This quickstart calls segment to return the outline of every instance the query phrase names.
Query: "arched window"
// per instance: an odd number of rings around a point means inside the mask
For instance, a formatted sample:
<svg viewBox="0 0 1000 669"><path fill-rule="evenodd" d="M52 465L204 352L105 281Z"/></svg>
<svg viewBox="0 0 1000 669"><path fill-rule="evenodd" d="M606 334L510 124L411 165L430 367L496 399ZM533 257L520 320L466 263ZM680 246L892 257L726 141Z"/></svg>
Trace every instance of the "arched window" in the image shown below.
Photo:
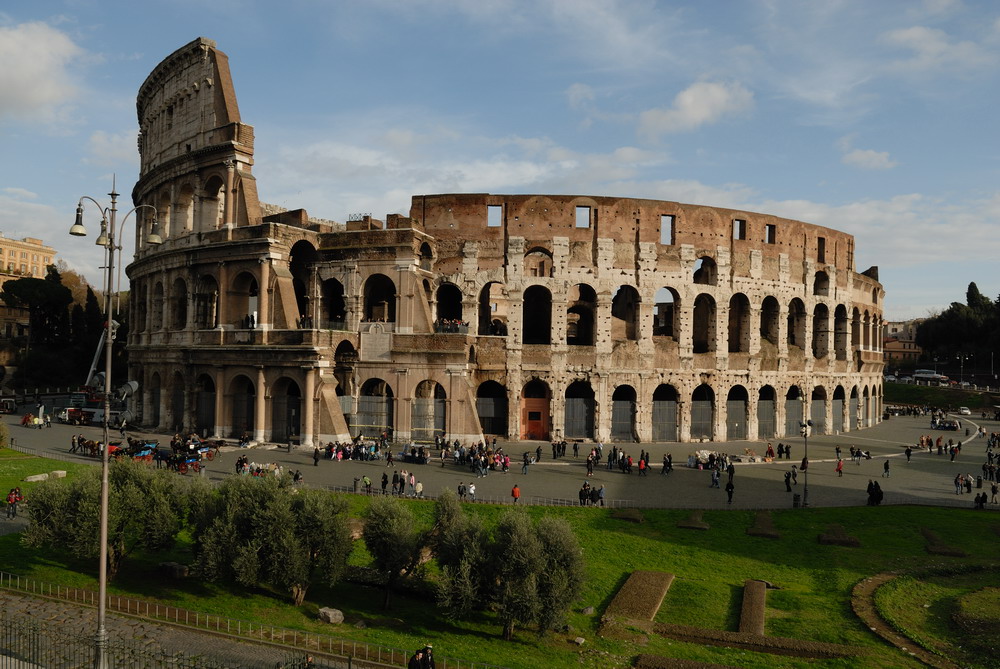
<svg viewBox="0 0 1000 669"><path fill-rule="evenodd" d="M823 304L817 304L814 310L813 321L812 344L812 354L814 358L819 359L825 358L828 354L830 325L829 318L829 312L827 306Z"/></svg>
<svg viewBox="0 0 1000 669"><path fill-rule="evenodd" d="M396 312L396 288L391 279L381 274L373 274L366 280L364 287L364 298L365 320L375 322L395 322Z"/></svg>
<svg viewBox="0 0 1000 669"><path fill-rule="evenodd" d="M750 304L748 298L743 293L737 293L731 297L729 305L729 317L728 348L729 352L750 352Z"/></svg>
<svg viewBox="0 0 1000 669"><path fill-rule="evenodd" d="M570 345L591 346L595 345L595 317L597 296L595 291L588 284L576 284L570 288L567 303L567 334L566 343Z"/></svg>
<svg viewBox="0 0 1000 669"><path fill-rule="evenodd" d="M813 296L829 296L829 277L825 271L817 271L814 276L813 291Z"/></svg>
<svg viewBox="0 0 1000 669"><path fill-rule="evenodd" d="M806 344L805 339L806 312L803 302L797 298L790 301L787 322L787 341L788 345L804 349Z"/></svg>
<svg viewBox="0 0 1000 669"><path fill-rule="evenodd" d="M437 305L437 318L439 331L445 321L458 322L462 321L463 314L462 301L463 298L461 290L455 285L451 283L442 283L438 288L436 295Z"/></svg>
<svg viewBox="0 0 1000 669"><path fill-rule="evenodd" d="M478 334L490 336L505 336L507 332L507 325L509 314L509 304L503 290L503 284L496 282L490 282L485 285L480 292L479 301L479 311Z"/></svg>
<svg viewBox="0 0 1000 669"><path fill-rule="evenodd" d="M321 299L323 307L323 313L320 325L323 329L342 330L346 329L346 304L343 284L335 278L331 278L324 281L321 285Z"/></svg>
<svg viewBox="0 0 1000 669"><path fill-rule="evenodd" d="M848 322L847 309L842 303L836 307L834 319L834 347L837 360L847 360L848 346Z"/></svg>
<svg viewBox="0 0 1000 669"><path fill-rule="evenodd" d="M718 270L716 262L710 256L704 256L695 261L693 276L693 283L703 285L717 285L717 278Z"/></svg>
<svg viewBox="0 0 1000 669"><path fill-rule="evenodd" d="M181 330L186 328L188 299L186 283L183 279L178 277L174 281L172 285L170 299L170 328L174 330Z"/></svg>
<svg viewBox="0 0 1000 669"><path fill-rule="evenodd" d="M611 335L613 340L637 340L639 333L639 305L640 299L637 291L634 287L627 285L622 285L613 297L611 312L612 317L611 326Z"/></svg>
<svg viewBox="0 0 1000 669"><path fill-rule="evenodd" d="M527 288L523 295L523 316L522 320L523 336L523 343L527 345L536 344L551 345L551 322L552 300L550 291L542 286L533 285Z"/></svg>
<svg viewBox="0 0 1000 669"><path fill-rule="evenodd" d="M716 328L716 308L714 299L706 294L700 294L695 298L693 316L693 335L692 344L694 353L715 352Z"/></svg>
<svg viewBox="0 0 1000 669"><path fill-rule="evenodd" d="M673 288L663 287L657 291L655 298L653 335L676 338L676 333L680 331L676 320L679 316L679 295Z"/></svg>
<svg viewBox="0 0 1000 669"><path fill-rule="evenodd" d="M551 277L553 269L553 261L551 252L541 247L530 249L525 255L524 260L524 275L528 277Z"/></svg>

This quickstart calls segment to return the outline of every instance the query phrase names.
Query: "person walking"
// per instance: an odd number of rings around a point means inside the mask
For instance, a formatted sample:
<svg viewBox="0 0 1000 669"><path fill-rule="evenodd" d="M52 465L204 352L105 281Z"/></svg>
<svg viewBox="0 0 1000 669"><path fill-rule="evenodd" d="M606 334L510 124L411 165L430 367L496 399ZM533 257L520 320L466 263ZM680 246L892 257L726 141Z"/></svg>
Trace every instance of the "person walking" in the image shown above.
<svg viewBox="0 0 1000 669"><path fill-rule="evenodd" d="M6 499L7 503L6 517L9 519L15 519L17 516L17 510L18 504L24 500L19 487L16 487L11 489Z"/></svg>
<svg viewBox="0 0 1000 669"><path fill-rule="evenodd" d="M730 480L725 487L725 491L727 495L727 504L732 504L734 489L734 485L732 480Z"/></svg>
<svg viewBox="0 0 1000 669"><path fill-rule="evenodd" d="M318 447L314 448L313 456L314 466L317 466L321 456L320 451Z"/></svg>
<svg viewBox="0 0 1000 669"><path fill-rule="evenodd" d="M733 482L735 473L735 468L734 463L730 462L727 468L728 478L728 482L731 483Z"/></svg>
<svg viewBox="0 0 1000 669"><path fill-rule="evenodd" d="M517 504L520 498L521 494L520 488L515 484L512 489L511 496L513 500L512 504Z"/></svg>
<svg viewBox="0 0 1000 669"><path fill-rule="evenodd" d="M838 477L842 477L843 475L843 460L838 458L835 471L837 472Z"/></svg>
<svg viewBox="0 0 1000 669"><path fill-rule="evenodd" d="M890 477L890 462L888 458L884 461L882 477L886 477L886 478Z"/></svg>
<svg viewBox="0 0 1000 669"><path fill-rule="evenodd" d="M527 450L523 455L522 472L523 475L527 475L530 462Z"/></svg>
<svg viewBox="0 0 1000 669"><path fill-rule="evenodd" d="M471 502L475 502L476 488L475 483L470 483L467 489L467 493L469 497Z"/></svg>
<svg viewBox="0 0 1000 669"><path fill-rule="evenodd" d="M784 476L784 480L786 488L786 492L792 492L791 481L792 476L791 471L786 471Z"/></svg>
<svg viewBox="0 0 1000 669"><path fill-rule="evenodd" d="M904 452L905 454L907 463L911 463L912 450L913 449L909 446L908 445Z"/></svg>

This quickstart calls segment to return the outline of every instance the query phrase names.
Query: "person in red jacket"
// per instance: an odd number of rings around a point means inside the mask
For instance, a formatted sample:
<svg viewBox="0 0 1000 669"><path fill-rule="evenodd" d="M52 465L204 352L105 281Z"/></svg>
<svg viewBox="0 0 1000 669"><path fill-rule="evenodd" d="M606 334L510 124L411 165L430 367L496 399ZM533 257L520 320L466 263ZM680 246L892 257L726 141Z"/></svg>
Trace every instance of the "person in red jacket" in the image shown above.
<svg viewBox="0 0 1000 669"><path fill-rule="evenodd" d="M519 500L521 493L519 487L515 484L512 489L511 495L513 499L513 504L517 504Z"/></svg>
<svg viewBox="0 0 1000 669"><path fill-rule="evenodd" d="M6 518L11 519L16 518L17 514L17 507L19 502L23 501L23 495L22 495L19 487L10 490L6 499L7 503L7 509Z"/></svg>

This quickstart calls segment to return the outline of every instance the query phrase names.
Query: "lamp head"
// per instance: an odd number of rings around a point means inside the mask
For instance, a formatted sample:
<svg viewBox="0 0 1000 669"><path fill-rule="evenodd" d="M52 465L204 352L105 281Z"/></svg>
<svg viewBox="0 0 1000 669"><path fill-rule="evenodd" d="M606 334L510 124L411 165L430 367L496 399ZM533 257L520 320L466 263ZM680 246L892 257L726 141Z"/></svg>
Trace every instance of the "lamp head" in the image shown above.
<svg viewBox="0 0 1000 669"><path fill-rule="evenodd" d="M149 234L147 234L145 241L147 245L160 245L163 241L161 237L158 233L158 225L154 216L152 228Z"/></svg>
<svg viewBox="0 0 1000 669"><path fill-rule="evenodd" d="M99 246L107 247L110 243L110 239L107 232L107 220L104 218L102 218L101 227L101 231L99 236L94 243Z"/></svg>
<svg viewBox="0 0 1000 669"><path fill-rule="evenodd" d="M76 212L75 222L68 233L73 236L86 236L87 233L82 221L83 217L83 208L82 203L78 203L78 205Z"/></svg>

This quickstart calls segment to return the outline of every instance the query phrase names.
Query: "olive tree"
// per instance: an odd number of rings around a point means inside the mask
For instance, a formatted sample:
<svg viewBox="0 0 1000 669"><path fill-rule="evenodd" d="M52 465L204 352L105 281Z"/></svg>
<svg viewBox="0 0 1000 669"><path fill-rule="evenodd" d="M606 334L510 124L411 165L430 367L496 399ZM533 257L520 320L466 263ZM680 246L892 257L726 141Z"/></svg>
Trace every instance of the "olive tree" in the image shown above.
<svg viewBox="0 0 1000 669"><path fill-rule="evenodd" d="M385 585L383 607L389 609L390 593L399 580L412 573L420 563L422 553L427 541L426 533L415 527L415 520L409 508L393 497L378 497L373 499L366 513L363 534L365 545L373 560L373 565L383 578Z"/></svg>

